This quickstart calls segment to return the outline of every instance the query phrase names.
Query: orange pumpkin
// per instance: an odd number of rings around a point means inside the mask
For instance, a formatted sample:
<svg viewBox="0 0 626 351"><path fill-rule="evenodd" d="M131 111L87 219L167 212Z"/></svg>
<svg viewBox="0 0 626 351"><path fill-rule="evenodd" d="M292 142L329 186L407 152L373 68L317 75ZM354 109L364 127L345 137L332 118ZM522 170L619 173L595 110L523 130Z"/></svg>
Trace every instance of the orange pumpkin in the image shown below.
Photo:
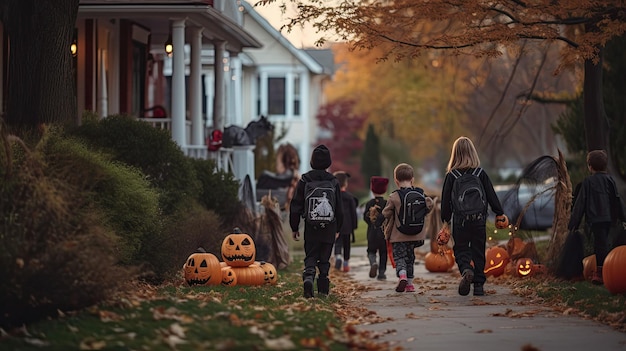
<svg viewBox="0 0 626 351"><path fill-rule="evenodd" d="M254 241L248 234L242 233L234 233L227 235L223 241L221 248L222 259L230 266L235 267L246 267L255 262L256 253L256 249Z"/></svg>
<svg viewBox="0 0 626 351"><path fill-rule="evenodd" d="M603 282L608 291L614 294L621 294L626 293L626 245L622 245L616 247L609 252L605 259L602 270Z"/></svg>
<svg viewBox="0 0 626 351"><path fill-rule="evenodd" d="M264 284L273 285L277 284L278 275L276 269L274 265L268 262L259 262L258 265L263 269L264 273Z"/></svg>
<svg viewBox="0 0 626 351"><path fill-rule="evenodd" d="M425 268L430 272L447 272L451 268L450 263L449 255L448 255L443 251L436 253L429 252L424 256L425 264Z"/></svg>
<svg viewBox="0 0 626 351"><path fill-rule="evenodd" d="M583 275L586 281L591 281L593 275L596 271L597 267L596 259L596 255L594 254L584 258L582 262L583 264Z"/></svg>
<svg viewBox="0 0 626 351"><path fill-rule="evenodd" d="M252 264L245 267L231 267L235 273L237 277L237 281L238 285L261 285L265 283L265 273L263 269L257 264Z"/></svg>
<svg viewBox="0 0 626 351"><path fill-rule="evenodd" d="M221 267L222 276L221 285L226 286L233 286L237 285L237 277L235 271L229 266L225 266L227 267Z"/></svg>
<svg viewBox="0 0 626 351"><path fill-rule="evenodd" d="M204 253L198 252L190 255L183 267L185 280L189 286L196 285L215 285L220 284L222 277L220 264L218 258L214 255L210 253Z"/></svg>
<svg viewBox="0 0 626 351"><path fill-rule="evenodd" d="M504 229L509 227L509 221L508 217L504 214L502 214L504 215L496 216L495 223L495 227L498 229Z"/></svg>
<svg viewBox="0 0 626 351"><path fill-rule="evenodd" d="M531 276L534 272L534 262L529 258L521 258L516 261L516 266L515 271L518 277L527 277Z"/></svg>
<svg viewBox="0 0 626 351"><path fill-rule="evenodd" d="M485 275L490 276L497 277L505 273L506 266L510 260L507 250L501 247L495 246L487 249L485 254L486 260L484 271Z"/></svg>

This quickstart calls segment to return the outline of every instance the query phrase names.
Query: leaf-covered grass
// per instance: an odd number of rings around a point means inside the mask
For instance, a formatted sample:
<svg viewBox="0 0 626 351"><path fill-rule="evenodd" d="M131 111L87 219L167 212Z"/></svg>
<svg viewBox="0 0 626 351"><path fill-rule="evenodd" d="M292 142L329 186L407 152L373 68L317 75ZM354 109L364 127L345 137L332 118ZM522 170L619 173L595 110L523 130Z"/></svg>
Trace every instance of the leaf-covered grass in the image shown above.
<svg viewBox="0 0 626 351"><path fill-rule="evenodd" d="M197 350L201 349L258 350L290 348L297 349L308 347L316 349L348 350L348 339L343 331L343 323L334 312L333 306L341 297L333 294L326 298L303 299L302 295L301 264L291 264L287 270L280 271L277 285L222 287L224 286L190 287L183 284L170 285L157 288L147 285L137 285L128 293L120 295L114 302L53 320L43 321L29 326L16 335L0 339L0 349L23 350L40 350L42 346L52 349L163 350Z"/></svg>

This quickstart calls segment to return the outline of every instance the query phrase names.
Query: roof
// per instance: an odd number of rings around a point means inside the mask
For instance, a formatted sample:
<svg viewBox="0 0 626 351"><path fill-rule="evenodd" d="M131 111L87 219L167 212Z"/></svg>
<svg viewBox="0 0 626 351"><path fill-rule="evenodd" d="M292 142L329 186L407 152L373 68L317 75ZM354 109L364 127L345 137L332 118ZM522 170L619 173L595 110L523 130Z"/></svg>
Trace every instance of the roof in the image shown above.
<svg viewBox="0 0 626 351"><path fill-rule="evenodd" d="M304 49L304 51L319 63L323 68L325 74L333 75L335 71L334 55L332 49Z"/></svg>
<svg viewBox="0 0 626 351"><path fill-rule="evenodd" d="M312 72L316 74L321 74L325 73L323 66L306 52L297 48L275 28L246 1L242 1L241 3L244 8L244 11L262 27L278 42L284 47L301 62Z"/></svg>

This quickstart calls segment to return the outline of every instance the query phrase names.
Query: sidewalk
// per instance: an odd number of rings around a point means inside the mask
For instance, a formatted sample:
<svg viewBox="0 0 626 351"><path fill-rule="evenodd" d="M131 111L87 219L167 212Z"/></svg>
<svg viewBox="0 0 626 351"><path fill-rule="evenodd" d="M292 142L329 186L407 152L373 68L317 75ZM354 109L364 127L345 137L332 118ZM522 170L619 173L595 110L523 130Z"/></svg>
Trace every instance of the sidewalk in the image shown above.
<svg viewBox="0 0 626 351"><path fill-rule="evenodd" d="M459 296L457 290L460 277L456 265L452 273L431 273L426 270L422 261L418 260L415 269L416 293L397 293L394 289L397 283L394 269L388 264L386 281L379 281L368 277L369 267L365 247L353 247L350 261L351 270L347 275L368 287L357 303L385 318L390 317L389 321L366 325L358 325L356 329L372 331L379 341L389 341L391 349L399 346L406 350L477 350L484 351L523 350L559 351L596 350L601 351L626 350L626 334L594 321L584 319L578 316L562 314L549 307L530 304L524 299L513 294L507 286L485 283L486 296ZM527 344L535 348L523 349ZM422 248L427 251L430 246L426 245Z"/></svg>

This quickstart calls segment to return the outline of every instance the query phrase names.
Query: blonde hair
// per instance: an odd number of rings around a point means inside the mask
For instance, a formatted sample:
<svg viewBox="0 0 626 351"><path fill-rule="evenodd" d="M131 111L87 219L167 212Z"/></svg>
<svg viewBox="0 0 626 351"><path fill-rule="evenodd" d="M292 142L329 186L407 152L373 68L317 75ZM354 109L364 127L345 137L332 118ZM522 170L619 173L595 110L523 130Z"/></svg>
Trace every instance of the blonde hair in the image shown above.
<svg viewBox="0 0 626 351"><path fill-rule="evenodd" d="M474 144L469 138L462 136L455 140L452 148L451 153L450 159L447 168L447 172L456 169L463 169L476 168L480 166L480 160Z"/></svg>
<svg viewBox="0 0 626 351"><path fill-rule="evenodd" d="M413 167L406 163L400 163L395 167L394 172L394 176L395 180L400 182L405 181L411 181L414 177L414 172Z"/></svg>

